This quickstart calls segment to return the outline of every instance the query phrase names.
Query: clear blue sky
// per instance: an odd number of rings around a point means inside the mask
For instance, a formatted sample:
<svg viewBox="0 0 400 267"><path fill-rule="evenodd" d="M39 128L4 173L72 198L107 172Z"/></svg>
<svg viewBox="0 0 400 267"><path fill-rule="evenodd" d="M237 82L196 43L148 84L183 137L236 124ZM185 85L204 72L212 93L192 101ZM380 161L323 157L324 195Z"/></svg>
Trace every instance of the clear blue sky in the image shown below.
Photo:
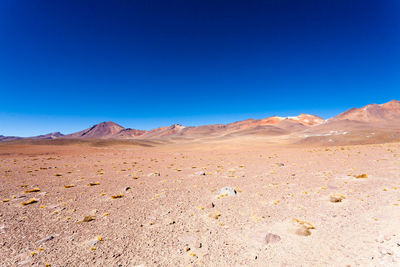
<svg viewBox="0 0 400 267"><path fill-rule="evenodd" d="M69 133L83 129L102 121L112 120L126 127L146 129L178 123L189 125L230 122L251 117L261 118L273 115L296 115L302 112L329 117L354 106L362 106L369 103L381 103L400 98L400 0L316 0L216 1L196 0L124 1L0 0L0 134L26 136L58 131Z"/></svg>

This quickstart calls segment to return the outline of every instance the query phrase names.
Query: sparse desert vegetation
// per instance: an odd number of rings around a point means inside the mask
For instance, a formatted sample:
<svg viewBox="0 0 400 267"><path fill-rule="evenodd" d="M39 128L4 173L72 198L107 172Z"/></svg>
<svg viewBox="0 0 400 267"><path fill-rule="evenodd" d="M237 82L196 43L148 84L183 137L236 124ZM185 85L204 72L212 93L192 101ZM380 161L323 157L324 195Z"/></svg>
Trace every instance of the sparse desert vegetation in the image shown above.
<svg viewBox="0 0 400 267"><path fill-rule="evenodd" d="M319 146L262 144L259 139L249 139L239 143L233 140L211 144L200 142L156 145L152 147L112 145L99 147L76 145L24 145L6 144L0 145L0 192L1 206L0 227L3 249L0 253L0 265L24 265L61 266L81 264L88 265L200 266L241 265L261 266L282 264L295 265L301 261L314 265L373 265L398 263L400 254L399 246L400 234L397 223L400 219L399 199L400 147L399 143L328 147Z"/></svg>

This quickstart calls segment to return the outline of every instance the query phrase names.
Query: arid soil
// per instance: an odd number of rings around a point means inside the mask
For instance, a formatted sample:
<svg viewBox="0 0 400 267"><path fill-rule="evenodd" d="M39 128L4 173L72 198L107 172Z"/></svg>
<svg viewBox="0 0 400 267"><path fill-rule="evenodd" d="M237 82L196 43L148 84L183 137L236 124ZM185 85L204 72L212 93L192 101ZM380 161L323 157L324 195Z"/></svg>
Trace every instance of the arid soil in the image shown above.
<svg viewBox="0 0 400 267"><path fill-rule="evenodd" d="M231 140L227 142L171 144L144 146L132 144L117 144L94 147L84 143L63 145L1 144L0 152L0 266L246 266L400 266L400 143L345 146L280 145L267 143L260 138L241 142ZM219 192L222 187L232 187L225 191Z"/></svg>

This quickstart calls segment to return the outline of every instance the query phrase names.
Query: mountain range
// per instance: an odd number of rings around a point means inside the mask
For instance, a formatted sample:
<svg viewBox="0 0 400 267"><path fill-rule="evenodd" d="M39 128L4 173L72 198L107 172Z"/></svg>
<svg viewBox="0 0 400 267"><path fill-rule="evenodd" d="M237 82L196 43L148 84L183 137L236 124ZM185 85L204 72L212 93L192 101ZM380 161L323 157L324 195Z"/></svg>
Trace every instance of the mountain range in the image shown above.
<svg viewBox="0 0 400 267"><path fill-rule="evenodd" d="M274 116L262 119L249 119L226 124L219 124L196 126L183 126L179 124L174 124L170 126L153 129L149 131L127 128L110 121L100 123L81 131L65 135L59 132L56 132L38 136L30 137L27 139L143 139L190 139L213 138L245 136L249 135L262 136L282 136L293 135L300 136L308 140L317 138L330 137L340 135L347 135L348 133L384 129L389 130L393 133L398 133L398 131L393 131L400 129L400 101L393 100L384 104L370 104L360 108L352 108L332 118L325 120L315 115L303 114L293 117L282 117ZM0 141L6 141L24 139L20 137L10 136L0 136Z"/></svg>

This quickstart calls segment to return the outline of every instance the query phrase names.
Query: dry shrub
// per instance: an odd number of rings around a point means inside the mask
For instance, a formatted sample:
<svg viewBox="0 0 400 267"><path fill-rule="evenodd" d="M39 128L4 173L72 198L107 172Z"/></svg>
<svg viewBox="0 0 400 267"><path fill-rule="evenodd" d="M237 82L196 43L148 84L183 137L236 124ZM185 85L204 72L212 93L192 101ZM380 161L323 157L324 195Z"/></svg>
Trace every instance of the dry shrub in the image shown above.
<svg viewBox="0 0 400 267"><path fill-rule="evenodd" d="M22 202L21 205L24 206L32 204L37 202L38 201L34 198L31 198L31 199L25 202Z"/></svg>
<svg viewBox="0 0 400 267"><path fill-rule="evenodd" d="M39 192L41 190L38 188L31 188L33 189L28 189L23 192L25 193Z"/></svg>
<svg viewBox="0 0 400 267"><path fill-rule="evenodd" d="M345 199L345 196L341 194L333 194L331 195L330 196L330 202L335 203L342 202L343 199Z"/></svg>
<svg viewBox="0 0 400 267"><path fill-rule="evenodd" d="M354 176L355 178L360 179L364 178L368 178L368 175L364 173L363 174L355 175Z"/></svg>

